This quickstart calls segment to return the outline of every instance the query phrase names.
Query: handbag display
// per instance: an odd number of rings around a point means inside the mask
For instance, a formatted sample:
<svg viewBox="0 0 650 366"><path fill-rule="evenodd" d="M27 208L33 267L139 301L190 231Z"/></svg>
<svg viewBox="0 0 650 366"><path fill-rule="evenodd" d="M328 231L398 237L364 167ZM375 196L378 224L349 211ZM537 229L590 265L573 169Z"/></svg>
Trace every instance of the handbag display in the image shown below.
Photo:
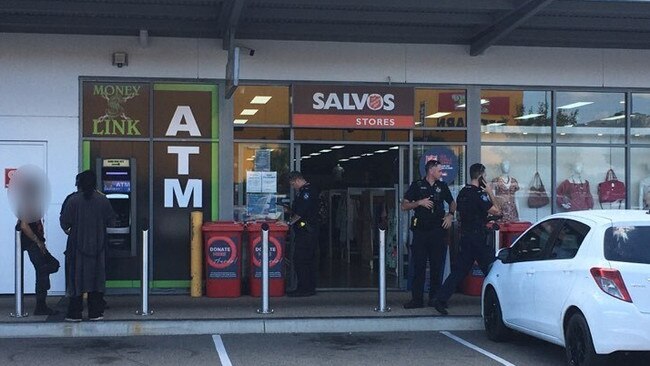
<svg viewBox="0 0 650 366"><path fill-rule="evenodd" d="M608 203L615 202L619 201L619 204L626 199L626 188L623 182L618 180L614 171L610 168L606 174L605 181L598 184L598 195L600 203Z"/></svg>
<svg viewBox="0 0 650 366"><path fill-rule="evenodd" d="M546 191L540 176L538 172L536 172L529 188L527 203L530 208L540 208L545 206L550 203L550 199Z"/></svg>

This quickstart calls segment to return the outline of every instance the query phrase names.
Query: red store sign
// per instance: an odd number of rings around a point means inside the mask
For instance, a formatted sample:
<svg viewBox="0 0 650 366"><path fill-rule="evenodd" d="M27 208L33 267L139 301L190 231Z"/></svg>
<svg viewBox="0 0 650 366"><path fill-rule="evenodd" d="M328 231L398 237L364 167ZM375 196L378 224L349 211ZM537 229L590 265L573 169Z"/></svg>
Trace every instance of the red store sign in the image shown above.
<svg viewBox="0 0 650 366"><path fill-rule="evenodd" d="M293 127L333 128L372 129L409 129L414 127L414 117L413 107L414 93L413 88L397 87L363 86L302 85L293 85Z"/></svg>

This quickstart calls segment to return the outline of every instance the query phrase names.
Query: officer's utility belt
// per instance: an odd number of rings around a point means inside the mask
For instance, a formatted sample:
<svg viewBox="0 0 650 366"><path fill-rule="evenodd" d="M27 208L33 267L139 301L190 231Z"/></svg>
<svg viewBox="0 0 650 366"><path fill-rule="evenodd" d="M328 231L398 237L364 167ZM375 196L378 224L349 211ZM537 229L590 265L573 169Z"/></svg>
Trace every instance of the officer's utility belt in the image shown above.
<svg viewBox="0 0 650 366"><path fill-rule="evenodd" d="M432 230L440 227L443 221L443 218L437 218L424 220L419 218L415 216L411 218L411 222L410 229L413 230Z"/></svg>

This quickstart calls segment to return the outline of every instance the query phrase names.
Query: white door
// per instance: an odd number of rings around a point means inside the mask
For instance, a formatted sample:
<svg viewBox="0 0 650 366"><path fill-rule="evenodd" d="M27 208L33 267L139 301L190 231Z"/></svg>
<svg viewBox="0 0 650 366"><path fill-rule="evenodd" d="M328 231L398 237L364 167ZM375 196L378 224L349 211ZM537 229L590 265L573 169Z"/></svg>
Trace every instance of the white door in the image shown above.
<svg viewBox="0 0 650 366"><path fill-rule="evenodd" d="M548 246L552 241L555 229L561 220L555 219L542 222L534 226L519 238L512 246L505 269L498 286L500 290L499 295L504 319L509 323L533 330L536 322L536 301L540 300L535 291L535 284L538 266L541 262Z"/></svg>
<svg viewBox="0 0 650 366"><path fill-rule="evenodd" d="M46 142L40 141L29 142L21 141L0 141L0 170L3 175L2 187L3 191L0 195L0 253L4 254L0 256L0 294L13 294L15 289L14 285L15 241L15 225L17 220L10 207L7 194L7 189L4 184L4 177L5 169L12 168L19 168L24 165L34 165L46 172L47 152ZM34 293L35 276L34 269L26 253L24 253L24 293ZM44 225L58 224L58 216L55 222L46 217Z"/></svg>
<svg viewBox="0 0 650 366"><path fill-rule="evenodd" d="M548 250L544 260L538 262L536 267L535 286L535 293L541 300L536 302L535 321L534 327L541 332L557 339L563 339L563 321L562 317L565 304L576 278L574 257L576 256L581 245L589 231L589 226L580 222L567 219L562 223L552 247Z"/></svg>

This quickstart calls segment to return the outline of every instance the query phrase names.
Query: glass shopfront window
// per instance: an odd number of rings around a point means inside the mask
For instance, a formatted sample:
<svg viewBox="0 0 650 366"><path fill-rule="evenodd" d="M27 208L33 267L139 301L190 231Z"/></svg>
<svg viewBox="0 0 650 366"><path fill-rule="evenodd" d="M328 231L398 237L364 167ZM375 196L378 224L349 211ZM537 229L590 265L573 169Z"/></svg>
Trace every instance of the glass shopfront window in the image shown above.
<svg viewBox="0 0 650 366"><path fill-rule="evenodd" d="M264 125L289 126L290 122L289 86L239 86L234 94L233 113L233 123L235 126L252 125Z"/></svg>
<svg viewBox="0 0 650 366"><path fill-rule="evenodd" d="M624 198L613 200L615 193L607 191L612 189L611 181L607 182L607 174L610 168L620 182L626 183L625 168L625 149L610 147L557 147L556 175L557 179L556 200L558 212L591 209L612 209L625 208Z"/></svg>
<svg viewBox="0 0 650 366"><path fill-rule="evenodd" d="M630 178L628 181L630 185L630 208L635 209L642 209L646 210L650 209L650 161L647 156L650 156L650 148L631 148L631 159L630 163L631 167Z"/></svg>
<svg viewBox="0 0 650 366"><path fill-rule="evenodd" d="M460 190L465 184L467 179L465 175L466 169L465 159L466 153L465 146L455 146L417 145L413 145L413 179L419 179L425 176L424 168L427 161L432 160L437 160L443 165L443 180L448 184L454 198L455 198Z"/></svg>
<svg viewBox="0 0 650 366"><path fill-rule="evenodd" d="M439 127L455 127L466 128L466 90L446 90L424 89L415 89L415 104L414 108L415 114L414 119L416 128Z"/></svg>
<svg viewBox="0 0 650 366"><path fill-rule="evenodd" d="M551 96L551 91L492 90L482 90L481 95L481 141L506 142L549 142L551 133L551 118L550 114Z"/></svg>
<svg viewBox="0 0 650 366"><path fill-rule="evenodd" d="M625 93L574 92L558 92L556 98L557 142L599 143L625 143L625 126L626 122L625 115Z"/></svg>
<svg viewBox="0 0 650 366"><path fill-rule="evenodd" d="M245 206L250 204L249 199L256 198L260 190L256 188L252 193L247 180L247 172L262 171L275 172L277 185L276 192L266 192L272 194L271 199L267 199L266 203L267 207L263 207L270 217L281 214L283 208L277 205L278 201L289 196L289 187L287 179L287 175L289 172L289 144L239 143L234 143L234 191L235 219L244 219L240 215L247 211Z"/></svg>
<svg viewBox="0 0 650 366"><path fill-rule="evenodd" d="M631 134L630 141L633 143L650 143L650 94L633 93L632 96L632 104L631 125Z"/></svg>
<svg viewBox="0 0 650 366"><path fill-rule="evenodd" d="M503 220L507 222L527 221L534 222L547 215L551 214L551 206L550 201L552 192L551 177L552 166L551 161L551 148L547 146L483 146L481 150L481 161L486 167L487 180L491 183L496 200L504 215Z"/></svg>

